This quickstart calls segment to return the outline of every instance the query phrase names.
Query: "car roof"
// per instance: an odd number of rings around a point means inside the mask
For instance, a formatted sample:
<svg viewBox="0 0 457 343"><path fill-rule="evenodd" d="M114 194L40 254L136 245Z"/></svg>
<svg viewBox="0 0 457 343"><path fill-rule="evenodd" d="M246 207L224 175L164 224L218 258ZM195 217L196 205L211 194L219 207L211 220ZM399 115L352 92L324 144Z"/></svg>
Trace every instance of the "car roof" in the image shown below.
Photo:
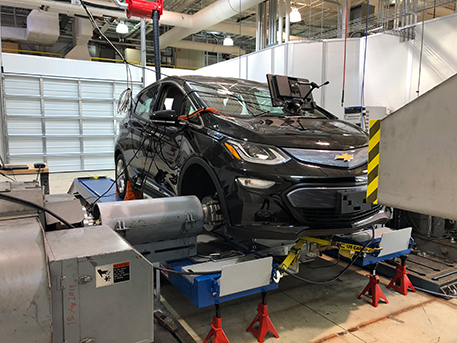
<svg viewBox="0 0 457 343"><path fill-rule="evenodd" d="M264 83L242 79L237 78L223 77L215 77L199 75L187 75L185 76L170 76L165 78L161 80L162 82L169 81L176 81L183 85L187 81L191 82L207 84L223 84L227 85L227 84L231 85L238 84L249 87L257 87L261 86L266 87L266 83Z"/></svg>

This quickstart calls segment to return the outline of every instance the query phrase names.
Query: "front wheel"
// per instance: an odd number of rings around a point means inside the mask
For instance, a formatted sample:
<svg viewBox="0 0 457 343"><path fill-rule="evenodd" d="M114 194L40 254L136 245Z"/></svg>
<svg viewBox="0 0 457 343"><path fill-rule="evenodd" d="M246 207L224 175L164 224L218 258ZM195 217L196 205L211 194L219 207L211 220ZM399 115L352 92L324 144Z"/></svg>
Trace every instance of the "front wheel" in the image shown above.
<svg viewBox="0 0 457 343"><path fill-rule="evenodd" d="M119 197L123 199L125 198L127 190L127 183L129 180L127 168L125 161L121 154L116 157L116 166L115 170L116 182L116 190Z"/></svg>

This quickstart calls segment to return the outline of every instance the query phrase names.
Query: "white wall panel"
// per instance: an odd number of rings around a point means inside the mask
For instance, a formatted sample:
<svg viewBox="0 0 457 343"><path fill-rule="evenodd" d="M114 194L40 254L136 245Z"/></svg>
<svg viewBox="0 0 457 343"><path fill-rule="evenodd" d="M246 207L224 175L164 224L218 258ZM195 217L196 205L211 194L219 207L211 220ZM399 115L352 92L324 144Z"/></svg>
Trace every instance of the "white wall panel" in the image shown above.
<svg viewBox="0 0 457 343"><path fill-rule="evenodd" d="M114 114L114 108L113 103L105 102L83 102L82 107L82 116L85 117L99 118L102 117L110 117L112 118Z"/></svg>
<svg viewBox="0 0 457 343"><path fill-rule="evenodd" d="M426 22L424 30L424 43L422 57L422 64L419 93L422 94L454 75L457 71L457 14L449 16L433 19ZM412 71L412 84L410 96L411 100L415 98L418 84L419 74L419 66L421 46L420 41L422 37L422 25L416 26L416 39L413 45L413 62L411 67Z"/></svg>
<svg viewBox="0 0 457 343"><path fill-rule="evenodd" d="M100 82L96 82L83 81L81 84L81 96L82 98L102 100L109 100L113 99L113 87L112 83Z"/></svg>
<svg viewBox="0 0 457 343"><path fill-rule="evenodd" d="M54 79L43 79L43 94L45 97L64 98L73 98L77 97L78 93L78 83L76 80Z"/></svg>
<svg viewBox="0 0 457 343"><path fill-rule="evenodd" d="M283 44L273 49L272 48L273 60L273 64L271 72L272 74L285 75L287 74L286 68L287 54L288 46L284 44Z"/></svg>
<svg viewBox="0 0 457 343"><path fill-rule="evenodd" d="M17 77L11 77L5 80L5 85L6 95L18 95L35 96L39 96L40 92L39 79L34 79L23 77L15 76ZM25 95L24 93L24 89L28 89Z"/></svg>
<svg viewBox="0 0 457 343"><path fill-rule="evenodd" d="M84 141L84 147L83 149L84 153L110 153L115 150L114 149L114 140L111 138L85 138Z"/></svg>
<svg viewBox="0 0 457 343"><path fill-rule="evenodd" d="M11 136L9 140L9 151L10 155L35 155L40 157L43 153L42 138L24 137L20 137L22 138Z"/></svg>
<svg viewBox="0 0 457 343"><path fill-rule="evenodd" d="M247 70L248 79L264 83L266 83L266 74L271 73L272 67L272 48L266 49L249 55Z"/></svg>
<svg viewBox="0 0 457 343"><path fill-rule="evenodd" d="M69 136L79 136L80 132L79 120L47 120L45 124L46 135L51 136L55 135L62 136L62 135Z"/></svg>
<svg viewBox="0 0 457 343"><path fill-rule="evenodd" d="M13 54L3 53L4 69L6 73L20 73L25 75L46 76L56 76L60 78L66 77L76 79L91 79L114 80L126 80L126 69L124 64L108 63L53 58L18 54ZM130 67L130 69L133 81L137 82L141 81L141 68Z"/></svg>
<svg viewBox="0 0 457 343"><path fill-rule="evenodd" d="M79 105L78 101L65 101L49 100L45 100L44 104L45 114L46 117L64 117L79 116Z"/></svg>
<svg viewBox="0 0 457 343"><path fill-rule="evenodd" d="M400 107L410 100L411 72L411 67L408 56L412 53L411 48L413 43L411 41L400 43L400 37L391 35L379 35L368 37L366 73L365 80L365 104L368 106L384 106L389 110L393 110Z"/></svg>
<svg viewBox="0 0 457 343"><path fill-rule="evenodd" d="M26 120L19 118L13 118L7 121L7 130L10 135L35 135L42 136L42 126L41 119L35 119L29 118Z"/></svg>
<svg viewBox="0 0 457 343"><path fill-rule="evenodd" d="M103 169L114 169L114 158L111 156L102 157L94 156L85 156L84 161L84 169L88 170Z"/></svg>
<svg viewBox="0 0 457 343"><path fill-rule="evenodd" d="M6 99L5 104L5 108L8 115L23 116L41 116L41 112L40 101L39 99L20 99L14 98L12 99Z"/></svg>
<svg viewBox="0 0 457 343"><path fill-rule="evenodd" d="M344 106L341 106L343 79L344 53L344 40L333 40L325 41L327 54L324 56L325 70L323 74L325 79L330 81L329 85L325 86L325 108L342 119L344 118L344 107L359 106L361 105L360 88L360 67L361 63L360 58L360 39L347 39L346 73Z"/></svg>
<svg viewBox="0 0 457 343"><path fill-rule="evenodd" d="M46 146L47 154L54 154L58 155L67 154L80 154L80 142L79 138L54 138L48 137L46 141Z"/></svg>
<svg viewBox="0 0 457 343"><path fill-rule="evenodd" d="M81 161L80 156L49 156L47 159L48 166L51 172L56 172L77 171L81 170ZM98 169L97 167L92 169Z"/></svg>
<svg viewBox="0 0 457 343"><path fill-rule="evenodd" d="M111 119L111 121L89 120L83 120L83 134L86 135L94 135L92 136L101 135L111 135L111 137L114 133L114 123Z"/></svg>

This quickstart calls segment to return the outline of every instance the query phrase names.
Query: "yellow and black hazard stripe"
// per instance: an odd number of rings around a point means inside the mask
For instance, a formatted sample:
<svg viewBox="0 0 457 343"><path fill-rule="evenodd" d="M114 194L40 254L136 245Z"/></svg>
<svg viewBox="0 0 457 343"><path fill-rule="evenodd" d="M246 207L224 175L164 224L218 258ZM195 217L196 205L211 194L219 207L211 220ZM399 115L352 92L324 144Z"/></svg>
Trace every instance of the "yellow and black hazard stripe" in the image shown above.
<svg viewBox="0 0 457 343"><path fill-rule="evenodd" d="M369 145L368 168L367 198L367 202L378 204L378 186L379 164L380 135L381 131L381 120L370 120L369 137Z"/></svg>

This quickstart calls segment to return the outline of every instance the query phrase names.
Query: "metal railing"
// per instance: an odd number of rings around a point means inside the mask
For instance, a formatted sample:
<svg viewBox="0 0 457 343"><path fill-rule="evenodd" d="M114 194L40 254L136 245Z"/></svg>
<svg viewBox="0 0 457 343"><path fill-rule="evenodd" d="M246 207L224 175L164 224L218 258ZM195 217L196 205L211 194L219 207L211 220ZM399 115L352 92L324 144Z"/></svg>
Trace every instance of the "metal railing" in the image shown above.
<svg viewBox="0 0 457 343"><path fill-rule="evenodd" d="M44 52L38 51L24 50L18 49L2 48L2 52L8 52L25 54L38 55L53 57L63 58L62 54L56 53Z"/></svg>

